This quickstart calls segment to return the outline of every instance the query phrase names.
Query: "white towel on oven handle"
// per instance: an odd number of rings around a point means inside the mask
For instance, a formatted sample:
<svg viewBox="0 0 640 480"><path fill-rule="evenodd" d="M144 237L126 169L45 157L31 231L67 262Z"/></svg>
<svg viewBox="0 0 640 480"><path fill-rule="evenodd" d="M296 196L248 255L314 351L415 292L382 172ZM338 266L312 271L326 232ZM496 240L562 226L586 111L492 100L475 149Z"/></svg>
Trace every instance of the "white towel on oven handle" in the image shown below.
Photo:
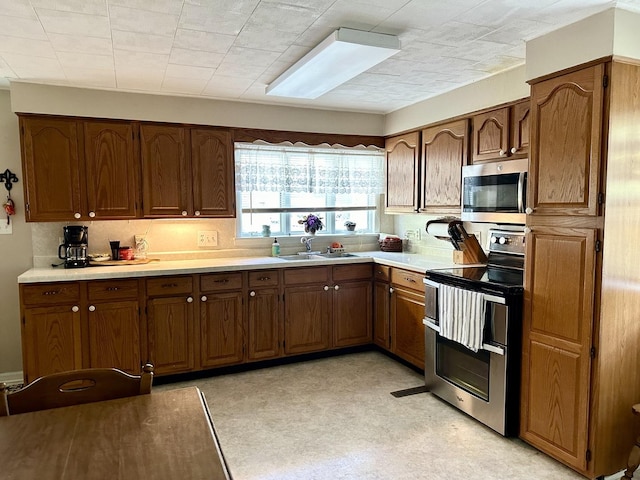
<svg viewBox="0 0 640 480"><path fill-rule="evenodd" d="M440 331L441 336L461 344L475 352L481 348L483 341L483 333L485 321L486 301L482 293L441 284L438 287L438 312Z"/></svg>

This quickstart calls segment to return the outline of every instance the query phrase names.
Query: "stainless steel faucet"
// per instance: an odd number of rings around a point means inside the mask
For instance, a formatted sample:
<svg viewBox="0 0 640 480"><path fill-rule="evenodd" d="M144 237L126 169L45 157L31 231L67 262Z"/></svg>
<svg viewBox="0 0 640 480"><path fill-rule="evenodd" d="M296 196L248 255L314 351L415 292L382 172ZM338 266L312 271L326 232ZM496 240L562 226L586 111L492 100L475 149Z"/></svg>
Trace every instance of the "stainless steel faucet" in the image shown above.
<svg viewBox="0 0 640 480"><path fill-rule="evenodd" d="M305 246L307 252L309 252L311 251L311 247L312 241L315 239L312 237L301 237L301 244L302 242Z"/></svg>

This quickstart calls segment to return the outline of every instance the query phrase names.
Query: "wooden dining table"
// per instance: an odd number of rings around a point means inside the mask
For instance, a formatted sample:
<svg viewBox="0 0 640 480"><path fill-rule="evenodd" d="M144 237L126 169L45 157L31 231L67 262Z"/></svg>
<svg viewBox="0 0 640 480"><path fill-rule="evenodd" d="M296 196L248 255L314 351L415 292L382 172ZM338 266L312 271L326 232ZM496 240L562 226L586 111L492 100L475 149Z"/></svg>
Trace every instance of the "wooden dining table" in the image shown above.
<svg viewBox="0 0 640 480"><path fill-rule="evenodd" d="M194 480L198 479L231 480L203 394L195 387L156 391L150 394L21 414L0 418L0 477L4 480L98 480L102 479L119 480L149 479Z"/></svg>

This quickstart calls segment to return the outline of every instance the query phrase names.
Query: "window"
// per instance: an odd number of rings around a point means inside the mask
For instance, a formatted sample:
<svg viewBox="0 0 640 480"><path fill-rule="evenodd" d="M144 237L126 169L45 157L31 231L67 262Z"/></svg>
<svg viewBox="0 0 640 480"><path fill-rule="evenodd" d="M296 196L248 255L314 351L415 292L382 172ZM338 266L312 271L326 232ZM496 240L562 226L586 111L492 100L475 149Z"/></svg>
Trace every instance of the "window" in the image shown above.
<svg viewBox="0 0 640 480"><path fill-rule="evenodd" d="M242 237L261 236L264 225L269 225L272 236L293 235L304 235L304 227L297 222L310 212L321 217L324 225L322 233L342 233L347 231L344 222L349 221L356 223L356 232L373 232L377 224L377 203L384 186L383 169L384 152L379 149L318 147L235 143L236 194L239 209L238 222L238 235Z"/></svg>

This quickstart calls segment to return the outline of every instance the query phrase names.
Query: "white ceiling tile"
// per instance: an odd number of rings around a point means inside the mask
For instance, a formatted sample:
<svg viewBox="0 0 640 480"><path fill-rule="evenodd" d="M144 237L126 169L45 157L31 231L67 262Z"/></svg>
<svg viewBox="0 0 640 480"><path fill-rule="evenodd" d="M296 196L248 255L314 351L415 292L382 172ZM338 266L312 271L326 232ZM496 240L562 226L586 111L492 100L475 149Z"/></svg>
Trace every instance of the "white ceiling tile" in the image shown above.
<svg viewBox="0 0 640 480"><path fill-rule="evenodd" d="M116 49L163 54L167 54L171 52L173 41L173 37L143 33L122 31L118 30L112 30L113 48Z"/></svg>
<svg viewBox="0 0 640 480"><path fill-rule="evenodd" d="M280 55L278 52L269 52L261 50L239 47L232 47L226 55L223 63L229 63L246 65L267 67L277 60Z"/></svg>
<svg viewBox="0 0 640 480"><path fill-rule="evenodd" d="M393 8L388 8L384 6L367 5L356 3L351 0L337 0L323 15L319 21L319 25L332 26L332 30L341 27L345 27L370 31L394 13Z"/></svg>
<svg viewBox="0 0 640 480"><path fill-rule="evenodd" d="M484 40L477 40L471 43L451 49L446 56L450 57L454 57L467 60L483 61L486 59L502 54L506 50L511 48L511 46L505 44L486 41Z"/></svg>
<svg viewBox="0 0 640 480"><path fill-rule="evenodd" d="M238 98L247 90L233 83L230 83L226 86L208 85L203 89L202 94L208 96L216 98Z"/></svg>
<svg viewBox="0 0 640 480"><path fill-rule="evenodd" d="M17 76L9 66L4 60L0 54L0 77L11 78L16 78Z"/></svg>
<svg viewBox="0 0 640 480"><path fill-rule="evenodd" d="M295 45L308 47L310 49L317 45L330 35L338 28L346 25L329 24L322 22L317 22L309 28L296 39Z"/></svg>
<svg viewBox="0 0 640 480"><path fill-rule="evenodd" d="M165 76L177 78L185 78L204 79L209 80L213 74L215 69L211 68L190 66L169 64L166 69Z"/></svg>
<svg viewBox="0 0 640 480"><path fill-rule="evenodd" d="M52 81L56 83L64 82L66 79L64 72L57 59L16 54L11 54L3 53L3 58L10 68L23 80L41 80Z"/></svg>
<svg viewBox="0 0 640 480"><path fill-rule="evenodd" d="M152 70L160 70L164 72L168 61L169 55L159 54L144 52L137 52L115 49L114 50L114 54L116 70L119 73L121 69L139 69L143 72L146 67Z"/></svg>
<svg viewBox="0 0 640 480"><path fill-rule="evenodd" d="M108 16L90 15L71 12L65 12L47 9L35 9L44 28L47 33L56 33L74 35L83 35L106 38L110 38L111 34Z"/></svg>
<svg viewBox="0 0 640 480"><path fill-rule="evenodd" d="M126 7L112 6L109 11L109 16L112 29L126 31L168 36L174 37L176 31L179 17L175 15L148 11Z"/></svg>
<svg viewBox="0 0 640 480"><path fill-rule="evenodd" d="M164 69L134 68L123 68L125 67L116 69L116 82L117 88L128 90L155 91L160 91L164 75Z"/></svg>
<svg viewBox="0 0 640 480"><path fill-rule="evenodd" d="M204 67L217 68L224 58L224 54L211 52L174 48L171 51L169 61L172 64Z"/></svg>
<svg viewBox="0 0 640 480"><path fill-rule="evenodd" d="M74 78L79 85L94 88L115 88L116 86L115 73L113 69L102 69L80 68L65 67L64 70L67 78Z"/></svg>
<svg viewBox="0 0 640 480"><path fill-rule="evenodd" d="M393 28L404 29L408 27L426 30L460 18L464 12L469 11L470 5L439 1L434 2L432 1L426 2L422 0L411 0L407 5L393 13L387 18L380 22L379 28Z"/></svg>
<svg viewBox="0 0 640 480"><path fill-rule="evenodd" d="M442 25L428 33L423 38L428 42L448 46L463 46L496 30L491 27L485 27L456 21L452 21Z"/></svg>
<svg viewBox="0 0 640 480"><path fill-rule="evenodd" d="M286 3L274 3L270 4L266 3L261 3L255 8L247 24L259 27L266 26L273 30L298 34L303 32L318 18L319 14L315 9L302 5L293 5Z"/></svg>
<svg viewBox="0 0 640 480"><path fill-rule="evenodd" d="M195 78L173 77L165 76L161 89L163 92L172 93L197 95L201 93L207 84L209 78Z"/></svg>
<svg viewBox="0 0 640 480"><path fill-rule="evenodd" d="M28 18L37 19L37 17L30 1L28 0L0 0L0 11L4 15L18 17L24 17Z"/></svg>
<svg viewBox="0 0 640 480"><path fill-rule="evenodd" d="M185 0L184 2L185 6L194 6L207 8L212 11L227 12L250 14L260 2L260 0Z"/></svg>
<svg viewBox="0 0 640 480"><path fill-rule="evenodd" d="M524 64L524 60L520 58L506 56L504 55L500 55L488 60L477 63L473 65L473 69L480 70L484 71L491 74L497 73L514 67L520 65Z"/></svg>
<svg viewBox="0 0 640 480"><path fill-rule="evenodd" d="M0 15L0 33L4 35L9 35L24 38L46 40L47 38L42 26L37 18L33 18L17 17L4 15Z"/></svg>
<svg viewBox="0 0 640 480"><path fill-rule="evenodd" d="M285 62L289 64L293 64L299 60L310 51L310 48L308 47L296 45L292 45L278 57L278 62Z"/></svg>
<svg viewBox="0 0 640 480"><path fill-rule="evenodd" d="M53 49L58 52L68 52L89 53L99 55L112 55L112 43L110 38L103 38L79 35L74 35L56 34L50 33L48 36Z"/></svg>
<svg viewBox="0 0 640 480"><path fill-rule="evenodd" d="M182 10L179 22L179 26L186 29L197 30L230 35L238 35L249 17L250 13L243 13L230 11L218 10L211 7L198 6L185 4Z"/></svg>
<svg viewBox="0 0 640 480"><path fill-rule="evenodd" d="M215 75L216 76L221 75L221 76L246 78L252 80L259 78L264 72L266 67L262 66L247 65L235 63L227 63L223 61L217 69Z"/></svg>
<svg viewBox="0 0 640 480"><path fill-rule="evenodd" d="M243 91L250 87L254 82L245 78L239 77L228 76L220 75L216 75L209 80L207 86L207 90L215 87L226 88L235 88L239 89Z"/></svg>
<svg viewBox="0 0 640 480"><path fill-rule="evenodd" d="M245 47L265 50L275 52L283 52L287 50L291 44L295 42L298 37L298 33L292 33L275 30L267 26L251 24L247 24L236 38L234 45L240 47Z"/></svg>
<svg viewBox="0 0 640 480"><path fill-rule="evenodd" d="M81 13L93 15L107 16L107 6L105 0L31 0L32 7L63 11Z"/></svg>
<svg viewBox="0 0 640 480"><path fill-rule="evenodd" d="M108 0L110 6L119 6L154 12L171 14L172 15L179 15L181 12L183 4L182 0Z"/></svg>
<svg viewBox="0 0 640 480"><path fill-rule="evenodd" d="M49 43L45 41L32 39L21 38L3 35L0 35L0 53L15 54L32 57L41 57L54 59L56 58L56 54Z"/></svg>
<svg viewBox="0 0 640 480"><path fill-rule="evenodd" d="M60 63L64 69L88 69L109 70L113 71L114 67L114 61L113 56L97 55L73 52L59 52L57 56Z"/></svg>
<svg viewBox="0 0 640 480"><path fill-rule="evenodd" d="M220 53L226 53L233 44L236 37L232 35L220 34L216 33L178 28L174 40L174 47L183 49L187 49Z"/></svg>
<svg viewBox="0 0 640 480"><path fill-rule="evenodd" d="M539 35L541 31L549 31L553 28L547 24L542 24L542 22L531 21L524 19L517 19L510 23L493 31L482 37L482 40L486 40L501 43L505 43L514 46L522 44L527 40Z"/></svg>

